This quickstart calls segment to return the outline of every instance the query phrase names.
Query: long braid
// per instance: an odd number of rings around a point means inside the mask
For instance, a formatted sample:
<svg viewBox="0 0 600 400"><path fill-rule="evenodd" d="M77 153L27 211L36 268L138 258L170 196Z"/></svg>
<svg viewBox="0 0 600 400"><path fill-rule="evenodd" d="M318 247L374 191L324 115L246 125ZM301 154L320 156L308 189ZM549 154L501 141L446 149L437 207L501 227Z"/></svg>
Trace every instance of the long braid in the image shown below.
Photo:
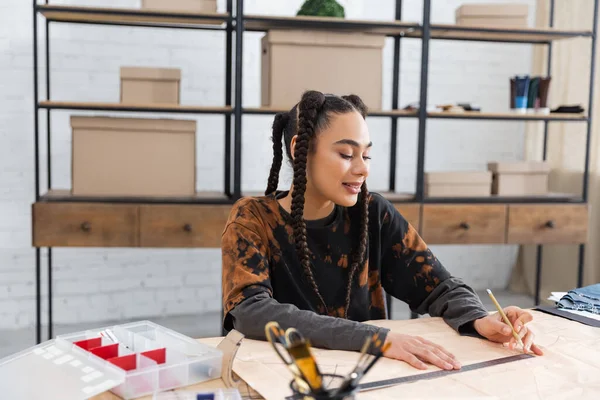
<svg viewBox="0 0 600 400"><path fill-rule="evenodd" d="M264 195L268 195L276 191L278 185L279 175L283 159L282 138L284 129L289 119L289 113L277 113L272 126L273 156L273 160L269 175L267 188Z"/></svg>
<svg viewBox="0 0 600 400"><path fill-rule="evenodd" d="M284 138L288 157L293 159L293 167L294 171L292 193L291 212L293 233L296 244L296 251L305 276L327 313L327 305L317 286L311 266L311 257L307 242L307 234L306 223L303 217L307 179L306 171L307 157L312 144L311 140L316 136L317 132L327 126L330 113L342 113L357 111L365 118L368 110L366 106L358 96L352 95L339 97L329 95L329 101L323 93L315 91L306 91L301 100L290 112L283 115L277 115L273 124L273 143L274 157L269 178L266 195L276 190L281 166L282 154L280 145L281 141L281 135L285 133ZM360 197L361 227L358 246L353 253L351 266L348 279L344 317L348 318L353 282L365 259L368 245L368 211L369 197L366 182L362 184ZM294 136L296 137L293 158L291 152L291 143Z"/></svg>
<svg viewBox="0 0 600 400"><path fill-rule="evenodd" d="M369 220L368 215L368 209L369 199L366 181L361 188L360 200L361 202L361 231L359 239L359 245L353 257L353 262L351 266L347 289L344 317L348 319L348 311L350 306L352 286L353 281L359 269L363 264L366 255L366 251L368 244L368 224ZM346 96L342 96L343 99L351 103L358 112L366 119L368 108L360 98L358 95L348 95Z"/></svg>
<svg viewBox="0 0 600 400"><path fill-rule="evenodd" d="M327 312L327 306L318 288L311 268L310 255L307 243L307 236L306 223L303 216L307 178L306 175L306 166L310 140L315 137L315 125L319 110L325 101L325 96L320 92L309 91L304 94L298 108L299 109L297 136L294 151L293 168L294 172L293 181L293 196L291 206L291 215L293 222L293 229L297 252L304 272L310 284Z"/></svg>
<svg viewBox="0 0 600 400"><path fill-rule="evenodd" d="M346 301L344 313L344 318L348 319L348 311L350 306L352 285L354 277L359 269L363 264L366 255L366 251L368 244L368 228L369 218L368 214L369 198L366 181L361 186L360 202L361 200L361 230L359 238L359 245L353 257L353 262L350 271L347 288Z"/></svg>

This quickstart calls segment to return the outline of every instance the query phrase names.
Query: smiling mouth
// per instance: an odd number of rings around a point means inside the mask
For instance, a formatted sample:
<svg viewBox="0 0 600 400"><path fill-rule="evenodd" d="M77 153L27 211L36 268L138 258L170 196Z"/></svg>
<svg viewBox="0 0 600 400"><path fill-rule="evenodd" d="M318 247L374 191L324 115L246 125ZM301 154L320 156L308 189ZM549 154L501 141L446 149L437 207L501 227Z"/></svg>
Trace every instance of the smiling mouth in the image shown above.
<svg viewBox="0 0 600 400"><path fill-rule="evenodd" d="M357 194L359 193L361 189L362 183L343 183L343 186L352 194Z"/></svg>

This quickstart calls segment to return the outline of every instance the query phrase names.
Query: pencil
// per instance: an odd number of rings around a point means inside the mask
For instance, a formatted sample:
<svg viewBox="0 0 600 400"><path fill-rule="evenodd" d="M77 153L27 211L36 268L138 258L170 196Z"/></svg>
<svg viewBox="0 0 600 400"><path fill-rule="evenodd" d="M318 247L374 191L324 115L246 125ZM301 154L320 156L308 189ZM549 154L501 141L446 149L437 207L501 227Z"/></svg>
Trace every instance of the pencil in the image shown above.
<svg viewBox="0 0 600 400"><path fill-rule="evenodd" d="M490 289L486 289L489 296L495 305L499 313L502 317L505 323L511 328L513 336L517 342L517 343L521 345L524 351L525 351L525 347L520 337L516 331L515 330L513 326L501 307L493 294Z"/></svg>

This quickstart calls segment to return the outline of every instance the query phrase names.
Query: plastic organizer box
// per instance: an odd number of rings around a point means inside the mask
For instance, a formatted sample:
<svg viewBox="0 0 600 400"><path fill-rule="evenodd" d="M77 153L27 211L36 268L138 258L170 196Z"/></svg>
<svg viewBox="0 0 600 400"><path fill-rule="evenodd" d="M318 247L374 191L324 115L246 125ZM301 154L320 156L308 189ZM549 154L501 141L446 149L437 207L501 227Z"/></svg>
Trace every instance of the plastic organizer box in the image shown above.
<svg viewBox="0 0 600 400"><path fill-rule="evenodd" d="M166 392L158 393L153 396L153 400L243 400L238 389L216 389L211 391L188 391Z"/></svg>
<svg viewBox="0 0 600 400"><path fill-rule="evenodd" d="M36 398L85 399L109 390L125 399L129 399L182 387L221 377L222 353L219 349L202 344L191 338L149 321L141 321L58 336L55 340L48 341L0 361L0 387L7 387L11 399Z"/></svg>

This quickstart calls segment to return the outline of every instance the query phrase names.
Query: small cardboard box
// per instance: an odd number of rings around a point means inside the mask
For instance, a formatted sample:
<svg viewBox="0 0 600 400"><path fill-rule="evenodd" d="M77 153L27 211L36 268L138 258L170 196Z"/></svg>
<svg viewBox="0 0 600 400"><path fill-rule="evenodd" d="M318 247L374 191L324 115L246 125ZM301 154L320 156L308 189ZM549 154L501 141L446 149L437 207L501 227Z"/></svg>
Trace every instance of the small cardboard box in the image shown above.
<svg viewBox="0 0 600 400"><path fill-rule="evenodd" d="M528 5L516 3L507 3L503 4L465 4L456 9L456 24L464 26L490 27L511 28L528 28Z"/></svg>
<svg viewBox="0 0 600 400"><path fill-rule="evenodd" d="M142 0L141 7L142 9L153 10L158 10L175 12L204 13L217 13L217 0Z"/></svg>
<svg viewBox="0 0 600 400"><path fill-rule="evenodd" d="M172 68L130 67L121 67L120 72L120 81L121 85L120 96L120 102L125 103L150 104L180 104L180 87L181 73L180 69Z"/></svg>
<svg viewBox="0 0 600 400"><path fill-rule="evenodd" d="M156 196L160 197L183 196L191 196L195 195L196 121L185 120L71 116L72 136L72 194L86 196Z"/></svg>
<svg viewBox="0 0 600 400"><path fill-rule="evenodd" d="M360 96L369 109L376 110L382 108L382 67L385 36L381 35L349 32L297 30L269 30L262 39L261 79L262 85L261 106L291 108L299 101L304 91L313 90L339 95L354 94Z"/></svg>
<svg viewBox="0 0 600 400"><path fill-rule="evenodd" d="M488 171L458 171L454 172L430 172L425 174L425 195L429 197L483 197L490 196L491 192L492 174Z"/></svg>
<svg viewBox="0 0 600 400"><path fill-rule="evenodd" d="M550 167L547 162L526 161L522 162L492 162L488 163L488 170L493 173L492 190L493 194L505 196L513 196L546 195L548 192L548 182Z"/></svg>

